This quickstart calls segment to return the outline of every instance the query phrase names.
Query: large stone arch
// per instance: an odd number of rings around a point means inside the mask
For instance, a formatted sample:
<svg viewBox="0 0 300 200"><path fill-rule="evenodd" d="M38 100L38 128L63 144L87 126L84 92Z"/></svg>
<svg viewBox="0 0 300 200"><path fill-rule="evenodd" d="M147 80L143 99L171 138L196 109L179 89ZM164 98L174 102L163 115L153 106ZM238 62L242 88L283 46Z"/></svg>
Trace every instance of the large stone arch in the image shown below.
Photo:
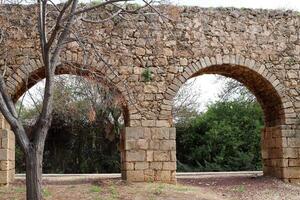
<svg viewBox="0 0 300 200"><path fill-rule="evenodd" d="M299 135L299 131L295 125L297 118L296 112L294 109L293 104L285 93L284 87L276 75L269 70L271 66L240 55L218 55L214 57L206 57L191 61L192 62L185 61L184 71L176 77L168 87L165 96L167 100L161 105L161 115L169 116L171 122L172 116L171 109L166 110L163 108L171 108L175 96L180 88L188 79L204 74L217 74L232 78L244 84L256 97L264 112L265 126L262 132L262 139L261 143L264 175L274 176L284 180L292 182L299 180L299 168L295 166L300 160L296 143L298 142L297 136Z"/></svg>
<svg viewBox="0 0 300 200"><path fill-rule="evenodd" d="M116 92L121 103L125 126L126 127L130 126L130 111L133 111L134 104L134 99L130 96L132 91L127 88L126 83L122 82L117 71L116 73L104 63L94 63L88 68L91 70L82 70L79 63L70 60L67 62L59 65L55 73L57 75L71 75L80 76L101 84ZM8 184L14 180L15 170L15 136L5 118L0 113L0 185ZM36 64L41 62L34 60L36 61L31 61L31 66L22 66L6 80L9 92L15 102L27 91L37 83L45 78L45 72L43 66ZM126 161L126 155L124 149L126 141L125 132L124 129L120 135L120 152L122 177L126 179L126 169L125 165ZM10 82L10 81L13 76L14 81Z"/></svg>

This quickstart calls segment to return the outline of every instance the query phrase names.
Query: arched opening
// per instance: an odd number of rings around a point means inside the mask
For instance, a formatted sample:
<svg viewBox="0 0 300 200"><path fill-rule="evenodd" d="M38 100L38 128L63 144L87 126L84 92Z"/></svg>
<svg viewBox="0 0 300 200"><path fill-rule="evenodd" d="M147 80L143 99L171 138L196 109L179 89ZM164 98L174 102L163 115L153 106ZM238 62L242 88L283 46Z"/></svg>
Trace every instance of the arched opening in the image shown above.
<svg viewBox="0 0 300 200"><path fill-rule="evenodd" d="M283 124L285 119L282 101L280 96L271 83L267 79L257 72L244 66L237 66L229 65L223 64L225 65L214 65L204 68L191 76L190 78L198 76L204 74L213 74L222 75L233 79L243 84L255 96L257 100L260 104L264 112L264 119L266 127L272 127Z"/></svg>
<svg viewBox="0 0 300 200"><path fill-rule="evenodd" d="M264 175L271 175L280 178L284 178L283 169L284 156L283 155L283 148L286 143L281 135L282 128L286 121L285 110L283 106L282 97L277 87L279 83L275 76L268 72L268 71L265 67L259 68L249 67L245 65L229 64L206 64L204 60L201 64L200 61L186 68L182 74L177 77L169 88L169 92L167 98L173 98L183 84L189 79L206 74L212 74L219 75L234 79L242 84L254 95L262 109L264 122L264 127L261 132L261 152L263 169Z"/></svg>
<svg viewBox="0 0 300 200"><path fill-rule="evenodd" d="M44 173L102 173L121 172L123 160L124 127L128 126L129 122L128 111L126 102L120 91L116 88L100 73L94 71L82 72L65 67L56 72L56 93L54 98L59 105L54 105L54 115L52 125L50 129L46 143L44 158ZM26 85L22 85L16 89L14 96L15 101L27 99L22 96L39 84L43 89L43 83L44 73L43 69L39 69L31 74ZM31 92L29 99L33 99L39 95L35 92ZM24 165L24 161L17 161L17 167ZM25 115L34 110L31 106ZM42 98L36 100L34 104L42 101ZM30 129L30 121L35 121L29 119L29 126L26 127ZM81 108L76 108L76 106L81 106ZM63 158L64 162L59 161ZM16 159L19 159L17 154ZM38 107L38 105L33 106Z"/></svg>
<svg viewBox="0 0 300 200"><path fill-rule="evenodd" d="M261 149L260 145L261 137L261 130L264 126L263 113L261 107L254 96L240 83L233 79L218 75L207 74L191 78L184 84L178 92L175 98L173 108L173 118L176 131L177 172L206 172L217 171L221 172L236 171L262 171Z"/></svg>

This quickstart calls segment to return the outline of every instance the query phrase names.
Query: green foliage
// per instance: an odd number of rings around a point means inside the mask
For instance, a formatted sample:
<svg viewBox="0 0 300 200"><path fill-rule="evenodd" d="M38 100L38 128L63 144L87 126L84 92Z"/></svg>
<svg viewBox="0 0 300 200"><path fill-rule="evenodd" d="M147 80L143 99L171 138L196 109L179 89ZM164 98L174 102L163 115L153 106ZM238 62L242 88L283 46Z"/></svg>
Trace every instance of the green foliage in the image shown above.
<svg viewBox="0 0 300 200"><path fill-rule="evenodd" d="M50 191L46 188L45 187L42 191L43 197L45 197L46 198L51 196L52 195Z"/></svg>
<svg viewBox="0 0 300 200"><path fill-rule="evenodd" d="M97 86L87 87L86 83L80 82L75 84L64 84L66 83L57 84L54 93L54 107L52 124L49 130L45 146L43 170L46 173L111 173L120 171L120 154L118 149L120 133L123 127L123 123L121 119L122 114L120 105L114 102L113 92ZM22 108L21 116L30 131L32 122L38 114L38 108ZM25 172L25 160L22 152L18 146L16 149L16 166L17 172ZM42 101L37 101L39 107Z"/></svg>
<svg viewBox="0 0 300 200"><path fill-rule="evenodd" d="M219 102L210 106L206 113L205 113L187 121L180 121L176 124L177 132L177 147L178 171L226 171L249 170L257 170L261 169L260 145L260 133L263 126L262 110L256 102L242 101L232 101L230 102Z"/></svg>
<svg viewBox="0 0 300 200"><path fill-rule="evenodd" d="M164 189L164 185L163 184L159 184L158 186L154 188L154 194L157 195L157 196L162 194Z"/></svg>
<svg viewBox="0 0 300 200"><path fill-rule="evenodd" d="M150 82L152 79L152 73L150 69L148 68L146 68L142 73L143 80L146 82Z"/></svg>
<svg viewBox="0 0 300 200"><path fill-rule="evenodd" d="M94 185L96 186L92 186L90 189L90 192L93 193L101 193L102 191L102 189L98 186Z"/></svg>
<svg viewBox="0 0 300 200"><path fill-rule="evenodd" d="M99 4L103 3L103 0L93 0L89 3L94 6L96 5L100 5Z"/></svg>
<svg viewBox="0 0 300 200"><path fill-rule="evenodd" d="M240 193L246 192L244 191L246 190L244 185L238 185L240 186L236 186L233 190Z"/></svg>
<svg viewBox="0 0 300 200"><path fill-rule="evenodd" d="M113 199L118 199L119 195L117 191L115 186L111 185L110 188L110 195L111 193L110 199L115 200Z"/></svg>

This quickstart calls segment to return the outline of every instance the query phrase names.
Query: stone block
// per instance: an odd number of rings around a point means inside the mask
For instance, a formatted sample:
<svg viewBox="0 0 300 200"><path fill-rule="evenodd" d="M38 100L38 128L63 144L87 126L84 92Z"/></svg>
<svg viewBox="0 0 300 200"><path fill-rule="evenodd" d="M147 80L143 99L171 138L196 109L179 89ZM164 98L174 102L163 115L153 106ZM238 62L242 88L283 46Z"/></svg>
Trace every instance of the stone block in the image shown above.
<svg viewBox="0 0 300 200"><path fill-rule="evenodd" d="M157 120L156 122L156 126L159 127L170 127L170 122L167 120Z"/></svg>
<svg viewBox="0 0 300 200"><path fill-rule="evenodd" d="M286 168L283 168L283 177L285 178L300 179L300 167L290 167Z"/></svg>
<svg viewBox="0 0 300 200"><path fill-rule="evenodd" d="M147 127L155 127L155 120L143 120L142 122L142 126Z"/></svg>
<svg viewBox="0 0 300 200"><path fill-rule="evenodd" d="M123 169L121 170L134 170L134 162L124 162L122 165Z"/></svg>
<svg viewBox="0 0 300 200"><path fill-rule="evenodd" d="M168 151L154 151L153 156L154 161L170 161L171 159L170 152Z"/></svg>
<svg viewBox="0 0 300 200"><path fill-rule="evenodd" d="M146 151L146 161L151 162L153 161L153 151L148 151L150 150Z"/></svg>
<svg viewBox="0 0 300 200"><path fill-rule="evenodd" d="M152 128L151 131L152 139L169 139L169 128Z"/></svg>
<svg viewBox="0 0 300 200"><path fill-rule="evenodd" d="M156 181L167 182L167 183L171 181L171 171L156 171L155 174L155 179Z"/></svg>
<svg viewBox="0 0 300 200"><path fill-rule="evenodd" d="M185 58L180 58L180 65L183 66L187 66L188 64L188 60Z"/></svg>
<svg viewBox="0 0 300 200"><path fill-rule="evenodd" d="M151 132L151 128L144 128L144 139L151 139L152 137Z"/></svg>
<svg viewBox="0 0 300 200"><path fill-rule="evenodd" d="M163 163L161 162L150 162L150 169L157 170L161 170L163 167Z"/></svg>
<svg viewBox="0 0 300 200"><path fill-rule="evenodd" d="M126 174L127 181L132 182L143 182L144 180L144 171L142 170L129 170L125 172Z"/></svg>
<svg viewBox="0 0 300 200"><path fill-rule="evenodd" d="M144 179L146 182L150 182L154 181L154 177L155 173L154 170L150 169L146 169L148 170L144 170Z"/></svg>
<svg viewBox="0 0 300 200"><path fill-rule="evenodd" d="M288 159L288 166L293 167L300 167L300 158L296 159Z"/></svg>
<svg viewBox="0 0 300 200"><path fill-rule="evenodd" d="M9 136L9 131L5 129L0 129L0 138L8 138Z"/></svg>
<svg viewBox="0 0 300 200"><path fill-rule="evenodd" d="M132 151L128 151L124 152L126 153L126 160L125 160L126 162L139 161L146 161L146 152L143 150L138 150L134 151L134 150Z"/></svg>
<svg viewBox="0 0 300 200"><path fill-rule="evenodd" d="M136 148L140 150L142 150L140 149L144 150L148 149L148 142L149 144L148 140L144 139L138 139L136 143Z"/></svg>
<svg viewBox="0 0 300 200"><path fill-rule="evenodd" d="M0 121L0 129L5 130L6 128L6 121L3 115L1 113L0 116L1 114ZM1 138L1 134L0 136Z"/></svg>
<svg viewBox="0 0 300 200"><path fill-rule="evenodd" d="M141 120L130 120L130 125L131 127L130 128L136 127L140 127L141 125Z"/></svg>
<svg viewBox="0 0 300 200"><path fill-rule="evenodd" d="M149 149L152 150L159 150L159 146L160 144L159 140L150 140L149 143Z"/></svg>
<svg viewBox="0 0 300 200"><path fill-rule="evenodd" d="M281 138L275 138L275 146L278 147L288 147L287 138L283 137L279 137Z"/></svg>
<svg viewBox="0 0 300 200"><path fill-rule="evenodd" d="M176 163L176 151L171 151L171 161L175 161Z"/></svg>
<svg viewBox="0 0 300 200"><path fill-rule="evenodd" d="M0 149L0 160L8 160L9 159L8 150L6 149Z"/></svg>
<svg viewBox="0 0 300 200"><path fill-rule="evenodd" d="M288 159L271 159L271 166L280 167L288 167L289 165Z"/></svg>
<svg viewBox="0 0 300 200"><path fill-rule="evenodd" d="M9 161L0 161L0 171L5 171L9 169Z"/></svg>
<svg viewBox="0 0 300 200"><path fill-rule="evenodd" d="M136 55L140 56L145 55L146 51L144 48L142 48L138 47L137 49L136 47L135 53L136 51Z"/></svg>
<svg viewBox="0 0 300 200"><path fill-rule="evenodd" d="M0 171L0 184L8 184L9 177L8 176L8 171Z"/></svg>
<svg viewBox="0 0 300 200"><path fill-rule="evenodd" d="M299 149L297 148L282 148L282 155L283 153L282 157L285 158L298 158L299 156Z"/></svg>
<svg viewBox="0 0 300 200"><path fill-rule="evenodd" d="M8 165L9 163L8 168L10 170L15 169L15 161L8 161Z"/></svg>
<svg viewBox="0 0 300 200"><path fill-rule="evenodd" d="M163 170L167 170L176 171L176 162L163 162Z"/></svg>
<svg viewBox="0 0 300 200"><path fill-rule="evenodd" d="M13 182L15 178L15 169L11 169L10 171L9 169L8 176L9 183Z"/></svg>
<svg viewBox="0 0 300 200"><path fill-rule="evenodd" d="M290 138L286 139L288 140L288 146L291 147L300 147L300 138Z"/></svg>
<svg viewBox="0 0 300 200"><path fill-rule="evenodd" d="M267 150L263 150L262 148L261 153L263 159L269 158L269 152Z"/></svg>
<svg viewBox="0 0 300 200"><path fill-rule="evenodd" d="M135 165L134 169L137 170L142 170L149 169L149 163L147 162L136 162Z"/></svg>
<svg viewBox="0 0 300 200"><path fill-rule="evenodd" d="M8 160L11 161L15 161L15 151L14 150L10 150L9 148L8 153L8 157L9 155Z"/></svg>
<svg viewBox="0 0 300 200"><path fill-rule="evenodd" d="M125 133L125 137L127 140L130 139L128 140L132 139L136 139L143 138L144 136L144 128L142 127L126 127Z"/></svg>
<svg viewBox="0 0 300 200"><path fill-rule="evenodd" d="M176 150L176 141L174 140L160 140L160 148L158 149L163 150Z"/></svg>
<svg viewBox="0 0 300 200"><path fill-rule="evenodd" d="M125 150L132 150L137 149L136 146L137 148L136 141L137 140L126 140L125 143Z"/></svg>
<svg viewBox="0 0 300 200"><path fill-rule="evenodd" d="M176 138L176 128L170 128L169 131L169 135L170 133L169 138L170 139L175 140Z"/></svg>

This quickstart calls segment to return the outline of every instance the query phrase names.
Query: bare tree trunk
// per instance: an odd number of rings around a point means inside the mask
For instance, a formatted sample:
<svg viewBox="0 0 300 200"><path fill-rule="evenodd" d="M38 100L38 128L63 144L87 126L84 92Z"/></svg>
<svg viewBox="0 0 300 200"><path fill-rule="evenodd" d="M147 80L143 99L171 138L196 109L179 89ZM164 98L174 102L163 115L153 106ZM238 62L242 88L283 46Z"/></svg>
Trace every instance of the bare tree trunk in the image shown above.
<svg viewBox="0 0 300 200"><path fill-rule="evenodd" d="M32 145L29 152L26 156L26 192L27 200L42 200L42 193L41 189L42 177L42 167L43 153L41 150L40 152L33 146Z"/></svg>

